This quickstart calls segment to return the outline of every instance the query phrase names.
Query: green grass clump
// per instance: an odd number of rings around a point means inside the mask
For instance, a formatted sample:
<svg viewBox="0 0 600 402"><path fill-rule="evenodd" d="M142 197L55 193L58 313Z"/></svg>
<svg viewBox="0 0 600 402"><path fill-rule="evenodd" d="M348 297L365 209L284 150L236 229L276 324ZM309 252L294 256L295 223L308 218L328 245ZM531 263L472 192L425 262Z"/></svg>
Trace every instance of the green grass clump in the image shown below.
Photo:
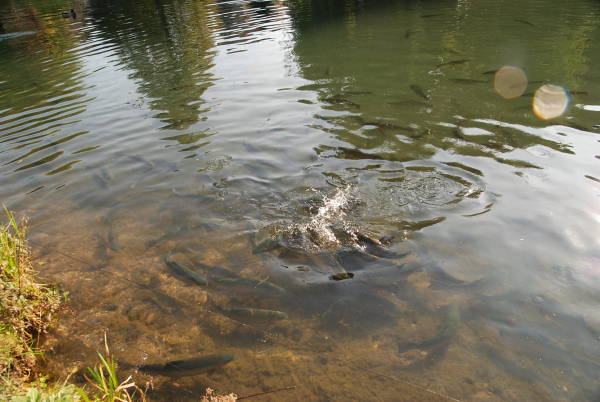
<svg viewBox="0 0 600 402"><path fill-rule="evenodd" d="M76 389L84 402L100 401L119 402L146 401L146 393L142 390L132 381L130 376L123 381L119 381L116 371L117 369L117 363L110 355L107 338L105 333L105 347L106 357L98 352L100 362L93 367L88 367L85 377L92 389L90 393L80 387Z"/></svg>
<svg viewBox="0 0 600 402"><path fill-rule="evenodd" d="M17 394L6 399L11 402L77 402L81 400L81 398L77 387L73 385L61 384L63 385L50 387L43 381L41 381L34 384L29 384L28 388L23 389Z"/></svg>
<svg viewBox="0 0 600 402"><path fill-rule="evenodd" d="M32 371L36 361L36 351L40 335L47 331L53 320L55 314L61 305L62 297L58 291L46 285L37 282L36 274L31 265L29 250L26 241L26 222L17 223L11 212L4 208L8 222L0 226L0 395L9 393L12 388L19 389L25 382L33 380Z"/></svg>

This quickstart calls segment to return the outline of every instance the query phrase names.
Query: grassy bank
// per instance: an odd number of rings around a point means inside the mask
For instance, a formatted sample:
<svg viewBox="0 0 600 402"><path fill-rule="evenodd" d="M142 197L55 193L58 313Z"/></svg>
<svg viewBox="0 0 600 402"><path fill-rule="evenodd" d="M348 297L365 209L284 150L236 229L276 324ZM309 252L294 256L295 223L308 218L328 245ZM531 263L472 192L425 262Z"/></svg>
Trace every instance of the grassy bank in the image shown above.
<svg viewBox="0 0 600 402"><path fill-rule="evenodd" d="M144 393L130 381L120 382L117 378L115 361L109 355L108 344L106 348L106 357L99 353L100 362L94 367L87 369L86 377L89 383L87 390L65 383L48 385L43 376L34 371L40 351L40 338L51 326L57 313L64 301L64 295L52 287L39 282L36 272L32 267L29 251L26 240L26 221L17 222L12 213L5 208L6 220L0 227L0 399L15 402L46 402L95 401L132 401L136 392L139 399L144 400Z"/></svg>
<svg viewBox="0 0 600 402"><path fill-rule="evenodd" d="M0 395L9 395L35 379L34 371L40 336L47 331L61 305L63 298L59 292L51 287L38 282L36 274L32 267L26 240L26 222L18 223L10 212L5 209L7 221L0 228Z"/></svg>

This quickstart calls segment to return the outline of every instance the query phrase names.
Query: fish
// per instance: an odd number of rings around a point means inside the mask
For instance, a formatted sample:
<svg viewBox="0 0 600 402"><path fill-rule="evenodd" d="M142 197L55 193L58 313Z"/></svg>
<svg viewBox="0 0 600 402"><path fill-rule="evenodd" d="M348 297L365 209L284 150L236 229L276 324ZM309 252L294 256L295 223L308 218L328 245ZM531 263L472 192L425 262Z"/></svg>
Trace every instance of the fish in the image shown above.
<svg viewBox="0 0 600 402"><path fill-rule="evenodd" d="M380 129L401 130L405 130L410 131L413 129L412 128L405 126L401 126L385 121L361 121L364 127L365 126L374 126Z"/></svg>
<svg viewBox="0 0 600 402"><path fill-rule="evenodd" d="M372 268L365 271L361 278L364 278L373 283L385 286L389 285L393 285L397 283L397 281L401 281L408 276L416 272L422 271L423 267L421 263L417 262L410 262L397 265L390 265L377 268Z"/></svg>
<svg viewBox="0 0 600 402"><path fill-rule="evenodd" d="M354 274L350 272L345 272L341 273L338 273L330 276L330 279L338 281L348 279L352 279L354 276Z"/></svg>
<svg viewBox="0 0 600 402"><path fill-rule="evenodd" d="M165 262L168 267L178 274L186 278L191 280L197 284L203 286L208 285L207 280L202 276L196 272L192 270L185 265L181 263L176 261L170 253L165 259Z"/></svg>
<svg viewBox="0 0 600 402"><path fill-rule="evenodd" d="M406 366L402 367L404 370L419 371L423 371L432 367L438 362L443 359L447 352L450 345L449 342L443 342L430 348L424 357Z"/></svg>
<svg viewBox="0 0 600 402"><path fill-rule="evenodd" d="M344 98L340 95L335 95L330 97L323 99L324 101L332 104L346 106L355 108L360 109L360 105L357 104Z"/></svg>
<svg viewBox="0 0 600 402"><path fill-rule="evenodd" d="M495 74L498 70L496 69L494 70L490 70L482 72L483 75L490 75Z"/></svg>
<svg viewBox="0 0 600 402"><path fill-rule="evenodd" d="M391 224L403 230L417 231L422 229L444 221L447 218L443 217L437 217L428 220L416 221L405 221L391 222Z"/></svg>
<svg viewBox="0 0 600 402"><path fill-rule="evenodd" d="M479 176L483 176L484 175L482 171L478 169L468 166L458 162L442 162L446 165L457 168L462 169L471 173L475 174Z"/></svg>
<svg viewBox="0 0 600 402"><path fill-rule="evenodd" d="M422 32L419 30L415 30L407 29L405 33L404 38L407 39L415 33Z"/></svg>
<svg viewBox="0 0 600 402"><path fill-rule="evenodd" d="M104 190L108 189L108 183L100 174L96 173L94 173L93 178L98 187Z"/></svg>
<svg viewBox="0 0 600 402"><path fill-rule="evenodd" d="M108 231L108 245L111 250L115 252L118 252L121 248L120 242L119 241L117 235L114 230L112 224L111 225Z"/></svg>
<svg viewBox="0 0 600 402"><path fill-rule="evenodd" d="M456 50L449 47L444 47L443 50L449 53L451 53L460 56L464 56L464 53Z"/></svg>
<svg viewBox="0 0 600 402"><path fill-rule="evenodd" d="M426 349L448 341L456 334L461 321L461 317L460 310L457 304L450 304L447 308L446 319L444 324L440 329L435 336L419 342L400 344L398 348L400 352L403 352L414 349Z"/></svg>
<svg viewBox="0 0 600 402"><path fill-rule="evenodd" d="M423 98L426 100L429 100L430 98L429 94L426 93L420 86L413 84L409 86L411 87L410 88L414 93Z"/></svg>
<svg viewBox="0 0 600 402"><path fill-rule="evenodd" d="M405 100L401 101L398 101L386 102L387 104L397 106L406 106L425 107L430 105L426 103L427 102L412 100Z"/></svg>
<svg viewBox="0 0 600 402"><path fill-rule="evenodd" d="M530 22L526 20L520 19L514 19L514 21L527 25L531 26L533 26L531 27L536 26Z"/></svg>
<svg viewBox="0 0 600 402"><path fill-rule="evenodd" d="M484 344L480 344L479 349L482 354L490 361L507 373L520 379L525 380L530 383L537 383L542 381L542 378L535 371L527 369L511 359L504 357L502 353L489 346Z"/></svg>
<svg viewBox="0 0 600 402"><path fill-rule="evenodd" d="M264 309L252 308L232 308L224 310L226 315L232 315L238 317L242 317L260 319L283 320L288 318L288 315L285 313L280 311Z"/></svg>
<svg viewBox="0 0 600 402"><path fill-rule="evenodd" d="M438 289L457 288L466 289L473 289L485 286L489 282L484 278L478 279L471 281L465 281L457 278L449 274L441 267L436 263L434 262L426 265L426 269L431 278L431 289Z"/></svg>
<svg viewBox="0 0 600 402"><path fill-rule="evenodd" d="M342 94L347 95L368 95L373 93L370 91L346 91Z"/></svg>
<svg viewBox="0 0 600 402"><path fill-rule="evenodd" d="M590 180L600 183L600 179L594 177L590 175L585 175L583 176Z"/></svg>
<svg viewBox="0 0 600 402"><path fill-rule="evenodd" d="M442 14L425 14L427 15L422 15L422 18L428 18L440 16L444 15Z"/></svg>
<svg viewBox="0 0 600 402"><path fill-rule="evenodd" d="M469 59L462 59L460 60L455 60L441 63L435 66L437 68L443 67L446 66L457 65L466 63L470 61Z"/></svg>
<svg viewBox="0 0 600 402"><path fill-rule="evenodd" d="M280 238L274 238L268 237L263 240L255 244L252 250L252 254L257 254L265 252L273 251L285 246Z"/></svg>
<svg viewBox="0 0 600 402"><path fill-rule="evenodd" d="M213 354L189 359L176 360L161 364L150 364L138 366L139 370L148 374L161 375L173 378L178 378L197 375L220 367L234 360L234 356L231 354Z"/></svg>
<svg viewBox="0 0 600 402"><path fill-rule="evenodd" d="M358 149L349 148L345 147L336 147L336 157L343 159L357 160L368 159L381 159L380 155L374 154L366 153Z"/></svg>
<svg viewBox="0 0 600 402"><path fill-rule="evenodd" d="M267 290L273 291L280 294L284 294L288 292L283 288L270 282L265 281L261 281L249 278L236 277L234 278L221 278L216 280L217 283L225 285L238 285L252 287Z"/></svg>
<svg viewBox="0 0 600 402"><path fill-rule="evenodd" d="M357 231L352 232L352 234L355 238L360 250L363 251L372 256L381 258L394 259L405 257L409 253L397 253L392 251L385 248L383 244L380 240L367 235Z"/></svg>
<svg viewBox="0 0 600 402"><path fill-rule="evenodd" d="M449 81L461 84L471 84L488 83L488 81L484 80L471 79L465 78L449 78Z"/></svg>
<svg viewBox="0 0 600 402"><path fill-rule="evenodd" d="M203 263L196 263L195 265L209 272L218 276L230 278L237 278L238 276L234 273L224 268L216 266L201 264Z"/></svg>
<svg viewBox="0 0 600 402"><path fill-rule="evenodd" d="M369 292L363 292L356 288L357 293L352 293L351 297L345 296L337 299L335 291L331 287L326 300L321 299L321 306L327 306L327 300L333 301L324 312L320 315L320 323L323 329L334 332L334 337L343 337L354 333L358 335L361 334L373 333L375 329L383 326L387 326L391 323L396 321L399 312L397 306L385 298Z"/></svg>

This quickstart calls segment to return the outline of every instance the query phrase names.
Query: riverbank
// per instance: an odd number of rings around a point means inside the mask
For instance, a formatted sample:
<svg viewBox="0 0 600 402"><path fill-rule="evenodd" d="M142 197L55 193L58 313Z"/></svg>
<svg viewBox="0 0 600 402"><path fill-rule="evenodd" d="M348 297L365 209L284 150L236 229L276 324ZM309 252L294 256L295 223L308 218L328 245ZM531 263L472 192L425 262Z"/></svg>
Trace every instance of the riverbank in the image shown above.
<svg viewBox="0 0 600 402"><path fill-rule="evenodd" d="M38 281L37 274L32 265L26 239L26 221L18 222L9 210L5 210L8 222L0 227L0 391L0 395L12 395L23 389L28 384L38 380L35 370L37 358L40 353L39 344L40 338L51 326L66 296L54 288Z"/></svg>
<svg viewBox="0 0 600 402"><path fill-rule="evenodd" d="M0 398L14 402L45 401L63 401L132 400L133 390L145 401L145 393L131 381L120 382L117 377L115 360L111 358L107 343L105 355L99 354L100 361L95 367L87 369L86 378L91 387L91 392L67 383L48 384L45 376L37 371L38 359L44 352L41 341L42 337L55 322L58 311L64 306L67 294L50 285L41 283L37 272L33 267L26 238L26 219L18 222L10 211L4 209L8 223L0 225Z"/></svg>

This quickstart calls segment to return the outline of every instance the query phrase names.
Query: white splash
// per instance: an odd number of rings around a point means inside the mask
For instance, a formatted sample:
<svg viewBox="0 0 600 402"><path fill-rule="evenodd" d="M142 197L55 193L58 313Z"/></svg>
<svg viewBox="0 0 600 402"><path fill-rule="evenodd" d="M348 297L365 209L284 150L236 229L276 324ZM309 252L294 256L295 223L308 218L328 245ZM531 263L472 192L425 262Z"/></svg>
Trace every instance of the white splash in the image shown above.
<svg viewBox="0 0 600 402"><path fill-rule="evenodd" d="M334 246L340 244L333 230L333 227L347 227L345 220L346 214L344 210L348 205L350 201L350 187L345 188L338 189L334 195L330 197L325 196L323 200L323 204L318 210L316 214L306 223L298 225L296 229L312 238L310 242L319 247Z"/></svg>

